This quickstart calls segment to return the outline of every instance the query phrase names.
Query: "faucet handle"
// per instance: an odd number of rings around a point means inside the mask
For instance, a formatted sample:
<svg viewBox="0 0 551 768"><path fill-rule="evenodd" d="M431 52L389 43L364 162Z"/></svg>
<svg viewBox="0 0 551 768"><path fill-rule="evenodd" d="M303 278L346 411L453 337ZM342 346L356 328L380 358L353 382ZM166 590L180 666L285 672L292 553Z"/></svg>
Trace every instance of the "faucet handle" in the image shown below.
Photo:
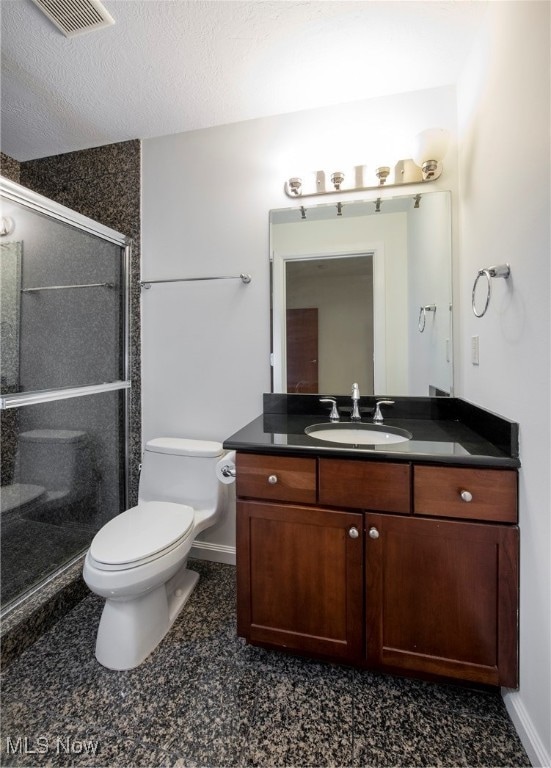
<svg viewBox="0 0 551 768"><path fill-rule="evenodd" d="M392 405L396 402L392 400L383 400L376 401L374 416L373 417L373 422L378 423L382 422L383 418L380 407L382 405Z"/></svg>
<svg viewBox="0 0 551 768"><path fill-rule="evenodd" d="M340 421L340 416L337 408L336 399L331 397L327 397L325 398L320 398L319 402L324 403L331 403L332 405L330 416L331 421Z"/></svg>

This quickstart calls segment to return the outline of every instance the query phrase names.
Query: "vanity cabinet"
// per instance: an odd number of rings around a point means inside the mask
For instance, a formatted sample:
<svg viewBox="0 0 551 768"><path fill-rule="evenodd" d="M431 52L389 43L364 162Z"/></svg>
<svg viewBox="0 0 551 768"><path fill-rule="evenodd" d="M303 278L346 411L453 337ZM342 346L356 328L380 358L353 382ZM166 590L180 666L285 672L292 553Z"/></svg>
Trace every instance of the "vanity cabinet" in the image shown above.
<svg viewBox="0 0 551 768"><path fill-rule="evenodd" d="M348 660L359 660L363 654L363 515L357 512L329 510L300 504L317 502L317 459L238 453L236 458L237 478L237 531L238 633L250 641Z"/></svg>
<svg viewBox="0 0 551 768"><path fill-rule="evenodd" d="M247 501L238 501L238 634L250 641L343 660L358 661L363 657L363 516L358 513L334 511L320 508Z"/></svg>
<svg viewBox="0 0 551 768"><path fill-rule="evenodd" d="M360 459L298 457L237 452L237 531L238 633L252 643L295 650L392 672L512 687L517 686L518 583L517 470L459 467Z"/></svg>
<svg viewBox="0 0 551 768"><path fill-rule="evenodd" d="M369 666L396 672L414 672L516 688L517 675L518 530L516 526L490 525L452 520L441 520L368 513L366 517L366 656Z"/></svg>

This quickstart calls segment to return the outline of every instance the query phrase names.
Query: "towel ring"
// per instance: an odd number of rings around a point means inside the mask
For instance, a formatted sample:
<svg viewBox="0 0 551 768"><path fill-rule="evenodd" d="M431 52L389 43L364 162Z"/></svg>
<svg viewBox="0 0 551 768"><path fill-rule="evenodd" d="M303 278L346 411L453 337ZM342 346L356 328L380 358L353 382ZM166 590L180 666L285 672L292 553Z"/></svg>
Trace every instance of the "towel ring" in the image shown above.
<svg viewBox="0 0 551 768"><path fill-rule="evenodd" d="M426 322L426 312L436 312L436 305L432 304L432 305L421 306L420 309L418 321L418 329L420 333L424 333Z"/></svg>
<svg viewBox="0 0 551 768"><path fill-rule="evenodd" d="M510 276L510 268L508 264L496 266L479 270L474 282L472 292L472 307L474 315L478 318L483 317L488 309L491 297L491 278L498 277L502 277L506 279ZM476 308L475 297L477 285L479 280L483 275L487 281L487 291L485 303L483 310L479 313Z"/></svg>

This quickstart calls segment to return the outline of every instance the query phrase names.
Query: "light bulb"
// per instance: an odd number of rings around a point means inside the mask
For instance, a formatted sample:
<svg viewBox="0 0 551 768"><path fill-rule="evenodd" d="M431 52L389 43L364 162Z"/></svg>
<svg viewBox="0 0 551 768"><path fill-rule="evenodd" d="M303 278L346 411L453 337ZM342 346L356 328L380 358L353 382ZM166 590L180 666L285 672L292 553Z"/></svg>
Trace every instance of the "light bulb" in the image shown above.
<svg viewBox="0 0 551 768"><path fill-rule="evenodd" d="M438 165L443 159L447 151L449 143L449 132L444 129L434 128L425 130L416 136L414 146L412 157L413 161L423 170L423 176L426 180L434 178Z"/></svg>

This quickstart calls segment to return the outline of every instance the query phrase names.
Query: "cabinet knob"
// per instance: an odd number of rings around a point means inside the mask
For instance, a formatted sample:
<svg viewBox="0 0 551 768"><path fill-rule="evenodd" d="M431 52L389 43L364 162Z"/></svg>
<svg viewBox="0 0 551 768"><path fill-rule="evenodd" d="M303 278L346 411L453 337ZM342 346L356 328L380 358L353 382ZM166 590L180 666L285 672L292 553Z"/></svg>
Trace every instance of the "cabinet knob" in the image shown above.
<svg viewBox="0 0 551 768"><path fill-rule="evenodd" d="M278 480L277 475L271 474L273 475L268 476L268 483L272 485L277 484Z"/></svg>
<svg viewBox="0 0 551 768"><path fill-rule="evenodd" d="M356 527L352 526L349 530L349 537L353 539L357 539L360 535L358 530Z"/></svg>
<svg viewBox="0 0 551 768"><path fill-rule="evenodd" d="M460 496L463 501L469 503L467 502L471 502L473 498L472 493L471 493L467 490L461 490L460 492Z"/></svg>
<svg viewBox="0 0 551 768"><path fill-rule="evenodd" d="M379 532L377 528L373 527L371 527L368 532L369 537L373 539L378 539L379 537Z"/></svg>

